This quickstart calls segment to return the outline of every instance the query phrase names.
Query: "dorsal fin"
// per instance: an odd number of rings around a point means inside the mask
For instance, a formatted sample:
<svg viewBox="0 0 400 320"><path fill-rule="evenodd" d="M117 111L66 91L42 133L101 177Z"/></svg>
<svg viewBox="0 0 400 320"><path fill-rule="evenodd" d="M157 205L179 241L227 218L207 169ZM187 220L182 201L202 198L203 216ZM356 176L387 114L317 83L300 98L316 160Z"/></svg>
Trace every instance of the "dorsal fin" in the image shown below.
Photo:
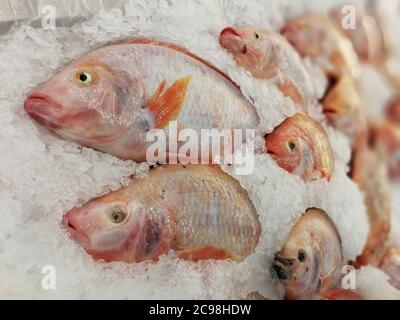
<svg viewBox="0 0 400 320"><path fill-rule="evenodd" d="M148 44L160 46L168 48L172 50L174 50L186 55L200 62L208 67L212 69L223 77L231 83L237 88L240 90L240 86L233 81L230 77L213 65L184 48L174 44L146 38L137 38L139 39L127 40L116 43L119 44Z"/></svg>

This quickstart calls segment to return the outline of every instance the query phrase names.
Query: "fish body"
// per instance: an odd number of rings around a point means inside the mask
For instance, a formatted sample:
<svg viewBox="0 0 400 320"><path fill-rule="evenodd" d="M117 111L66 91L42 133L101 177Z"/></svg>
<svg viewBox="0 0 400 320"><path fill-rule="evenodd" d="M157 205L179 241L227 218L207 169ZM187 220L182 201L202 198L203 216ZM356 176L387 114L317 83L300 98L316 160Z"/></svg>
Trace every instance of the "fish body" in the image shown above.
<svg viewBox="0 0 400 320"><path fill-rule="evenodd" d="M313 85L308 73L303 64L299 55L287 41L285 38L278 34L268 30L260 28L245 28L227 27L220 32L220 42L221 46L231 53L238 64L250 72L256 79L266 79L278 87L281 92L287 97L291 98L294 103L298 105L301 110L312 104L315 99L315 94Z"/></svg>
<svg viewBox="0 0 400 320"><path fill-rule="evenodd" d="M254 129L258 123L258 117L254 108L244 97L238 88L228 77L211 65L182 48L162 42L142 39L103 47L81 57L49 80L42 84L30 94L24 105L26 112L37 122L53 131L62 137L88 147L112 154L121 158L142 161L146 161L146 151L152 142L146 141L146 136L151 129L158 129L168 132L168 126L171 121L176 121L178 132L185 128L195 129L200 135L200 129Z"/></svg>
<svg viewBox="0 0 400 320"><path fill-rule="evenodd" d="M390 278L390 282L393 286L399 290L400 290L400 246L391 246L387 251L381 263L380 267Z"/></svg>
<svg viewBox="0 0 400 320"><path fill-rule="evenodd" d="M74 239L96 260L134 262L158 259L161 255L173 250L182 258L188 260L221 259L242 260L252 253L258 243L260 232L260 223L255 209L246 191L230 176L217 167L202 165L166 165L151 170L146 177L133 179L128 186L86 203L80 208L73 209L64 215L63 224Z"/></svg>
<svg viewBox="0 0 400 320"><path fill-rule="evenodd" d="M338 76L345 74L349 74L353 77L358 77L360 73L360 67L357 55L350 40L346 38L331 20L326 17L314 15L306 15L297 18L286 25L282 28L281 33L295 48L299 52L301 56L310 58L328 74Z"/></svg>
<svg viewBox="0 0 400 320"><path fill-rule="evenodd" d="M324 211L317 209L309 209L304 213L296 224L292 229L283 247L275 256L273 268L276 272L278 277L285 288L286 298L291 299L309 299L324 295L335 287L340 277L341 269L343 262L341 242L340 237L336 228L333 223Z"/></svg>
<svg viewBox="0 0 400 320"><path fill-rule="evenodd" d="M353 171L352 178L358 185L360 189L364 194L364 200L367 210L370 225L370 229L367 240L362 253L357 259L355 264L357 267L367 265L378 266L386 249L387 243L389 237L391 221L390 195L387 169L385 163L376 151L366 147L358 156L357 165Z"/></svg>
<svg viewBox="0 0 400 320"><path fill-rule="evenodd" d="M267 153L270 153L279 166L291 173L296 174L306 181L322 178L330 179L333 173L334 165L334 156L327 134L320 124L308 116L303 114L297 114L288 118L282 123L270 134L265 137Z"/></svg>

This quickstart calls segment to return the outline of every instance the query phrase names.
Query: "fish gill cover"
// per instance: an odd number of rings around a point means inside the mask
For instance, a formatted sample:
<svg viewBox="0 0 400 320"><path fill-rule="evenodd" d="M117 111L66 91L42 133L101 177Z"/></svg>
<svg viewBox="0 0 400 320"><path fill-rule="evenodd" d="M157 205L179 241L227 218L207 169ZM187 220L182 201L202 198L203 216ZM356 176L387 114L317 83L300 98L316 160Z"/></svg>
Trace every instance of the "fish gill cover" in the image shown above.
<svg viewBox="0 0 400 320"><path fill-rule="evenodd" d="M339 1L253 1L244 3L240 1L129 1L129 10L101 11L89 20L67 28L59 26L51 31L24 26L18 27L0 40L0 215L2 219L0 226L0 298L100 298L159 299L244 298L255 290L269 299L283 298L283 289L270 270L274 255L282 246L296 220L307 208L318 207L326 211L339 230L342 240L344 258L351 261L362 251L368 232L368 222L362 196L357 187L347 176L347 164L350 158L350 145L345 136L324 124L336 158L333 176L329 183L325 180L305 183L295 175L289 175L275 164L270 156L256 154L254 173L248 176L236 176L229 166L222 169L234 176L248 192L259 214L262 227L261 239L255 253L242 262L191 262L177 259L172 251L155 263L126 264L112 263L107 265L96 263L60 229L59 224L63 213L99 195L126 185L131 175L142 175L147 173L149 165L120 160L112 156L79 146L56 137L29 121L22 107L26 94L40 82L45 80L72 60L84 53L116 40L139 37L147 37L178 44L217 66L238 84L248 99L254 103L261 120L259 131L270 132L286 118L297 112L294 104L277 90L252 77L243 69L237 67L232 57L218 45L219 30L228 25L257 25L277 30L289 18L310 11L324 13ZM57 286L55 290L43 290L41 286L43 266L54 266L57 273ZM321 120L323 116L319 107L309 110L315 119ZM321 76L310 62L306 61L315 79Z"/></svg>

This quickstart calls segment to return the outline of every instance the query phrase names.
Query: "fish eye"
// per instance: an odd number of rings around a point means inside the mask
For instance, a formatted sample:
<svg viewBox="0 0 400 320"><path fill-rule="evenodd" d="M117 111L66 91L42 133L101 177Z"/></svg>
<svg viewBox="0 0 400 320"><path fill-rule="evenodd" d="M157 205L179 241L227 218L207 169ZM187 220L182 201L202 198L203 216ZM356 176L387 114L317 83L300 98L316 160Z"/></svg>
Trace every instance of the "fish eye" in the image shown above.
<svg viewBox="0 0 400 320"><path fill-rule="evenodd" d="M304 250L300 249L298 252L298 259L300 262L304 262L306 259L306 254Z"/></svg>
<svg viewBox="0 0 400 320"><path fill-rule="evenodd" d="M78 82L79 83L85 85L90 85L92 82L92 75L88 72L78 72L75 77Z"/></svg>
<svg viewBox="0 0 400 320"><path fill-rule="evenodd" d="M254 35L256 39L260 39L260 37L259 33L255 32Z"/></svg>
<svg viewBox="0 0 400 320"><path fill-rule="evenodd" d="M126 218L127 215L126 214L121 208L116 208L111 212L110 217L111 221L116 224L122 223Z"/></svg>
<svg viewBox="0 0 400 320"><path fill-rule="evenodd" d="M293 141L289 141L288 144L288 148L289 146L290 151L294 151L296 149L296 145Z"/></svg>

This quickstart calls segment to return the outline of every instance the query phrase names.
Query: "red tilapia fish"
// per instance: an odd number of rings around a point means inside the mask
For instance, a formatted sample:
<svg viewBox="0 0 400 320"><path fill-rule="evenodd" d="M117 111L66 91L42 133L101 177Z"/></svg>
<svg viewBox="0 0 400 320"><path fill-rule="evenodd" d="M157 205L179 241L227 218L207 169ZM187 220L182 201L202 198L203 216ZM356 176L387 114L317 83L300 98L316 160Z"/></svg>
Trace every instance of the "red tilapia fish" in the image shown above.
<svg viewBox="0 0 400 320"><path fill-rule="evenodd" d="M312 103L315 98L314 88L311 80L298 54L288 42L285 38L278 34L261 28L241 28L227 27L220 32L220 44L233 55L237 63L251 73L255 78L262 79L270 79L280 90L284 96L289 97L303 110Z"/></svg>
<svg viewBox="0 0 400 320"><path fill-rule="evenodd" d="M258 243L261 227L257 213L246 191L230 176L216 166L200 165L166 165L151 170L147 177L135 179L126 187L93 200L78 208L73 209L64 215L63 224L71 235L95 260L133 262L139 262L148 260L155 261L162 255L173 249L180 258L194 261L208 259L230 259L236 261L243 260L253 252Z"/></svg>
<svg viewBox="0 0 400 320"><path fill-rule="evenodd" d="M289 23L282 28L281 32L303 57L309 57L317 64L328 74L338 76L345 74L349 74L353 77L358 77L360 74L360 67L357 55L350 40L343 35L333 22L326 17L313 15L308 15L299 17Z"/></svg>
<svg viewBox="0 0 400 320"><path fill-rule="evenodd" d="M178 130L189 128L199 131L203 129L254 129L258 124L258 117L254 108L244 97L236 85L220 71L203 60L182 48L162 42L141 39L107 46L85 55L33 91L25 102L24 107L27 113L37 122L64 138L122 158L138 161L146 161L146 150L152 142L146 141L146 135L152 129L162 129L167 131L170 121L176 121Z"/></svg>
<svg viewBox="0 0 400 320"><path fill-rule="evenodd" d="M301 217L291 231L282 249L275 256L275 260L273 268L276 272L278 277L285 288L287 298L296 300L322 297L336 287L341 275L341 268L343 264L341 241L339 234L334 224L325 212L319 209L308 209Z"/></svg>
<svg viewBox="0 0 400 320"><path fill-rule="evenodd" d="M291 173L295 174L307 181L323 178L330 179L333 173L334 165L334 156L327 134L320 124L308 116L303 114L297 114L288 118L281 124L270 134L265 137L267 152L271 154L279 166Z"/></svg>

